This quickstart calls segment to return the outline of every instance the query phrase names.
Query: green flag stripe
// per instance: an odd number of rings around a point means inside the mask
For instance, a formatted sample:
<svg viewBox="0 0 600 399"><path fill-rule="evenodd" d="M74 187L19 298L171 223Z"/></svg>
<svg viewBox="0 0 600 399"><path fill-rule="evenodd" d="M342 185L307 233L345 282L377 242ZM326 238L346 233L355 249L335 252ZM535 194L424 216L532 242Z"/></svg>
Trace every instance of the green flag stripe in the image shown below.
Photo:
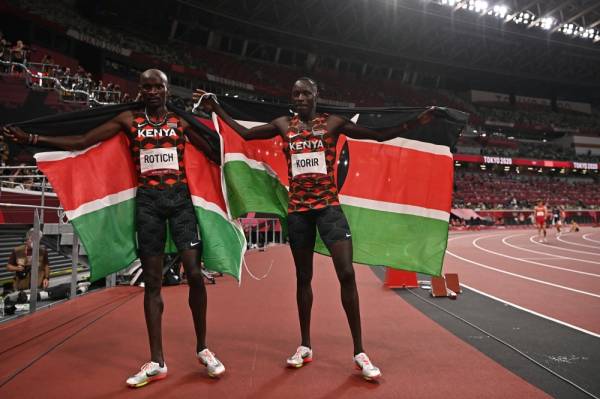
<svg viewBox="0 0 600 399"><path fill-rule="evenodd" d="M137 190L137 186L123 191L108 195L106 197L85 203L73 210L66 210L67 217L72 220L89 213L104 209L106 207L112 206L122 202L128 201L135 198Z"/></svg>
<svg viewBox="0 0 600 399"><path fill-rule="evenodd" d="M287 211L288 195L287 191L280 181L266 171L255 169L251 167L243 161L228 161L223 167L223 171L227 186L228 201L232 217L236 218L248 212L261 212L274 214L283 219L287 217Z"/></svg>
<svg viewBox="0 0 600 399"><path fill-rule="evenodd" d="M135 211L135 202L133 198L80 216L71 221L76 232L87 253L90 264L94 265L91 269L91 280L93 281L122 269L125 265L129 265L137 258L134 220L133 215ZM106 240L97 240L100 234L105 237L111 237L110 246L106 246Z"/></svg>
<svg viewBox="0 0 600 399"><path fill-rule="evenodd" d="M448 230L448 223L440 220L411 215L386 212L345 205L341 205L350 224L353 241L353 260L358 263L387 266L400 269L416 271L433 275L440 275L443 259L447 244ZM320 239L315 248L318 253L329 254L324 245Z"/></svg>
<svg viewBox="0 0 600 399"><path fill-rule="evenodd" d="M203 252L202 256L206 268L210 270L214 270L229 274L241 281L241 265L246 247L246 241L243 233L240 228L223 217L220 213L203 208L199 206L195 206L196 215L199 220L200 234L202 238L203 246ZM204 238L209 236L213 238L209 240Z"/></svg>

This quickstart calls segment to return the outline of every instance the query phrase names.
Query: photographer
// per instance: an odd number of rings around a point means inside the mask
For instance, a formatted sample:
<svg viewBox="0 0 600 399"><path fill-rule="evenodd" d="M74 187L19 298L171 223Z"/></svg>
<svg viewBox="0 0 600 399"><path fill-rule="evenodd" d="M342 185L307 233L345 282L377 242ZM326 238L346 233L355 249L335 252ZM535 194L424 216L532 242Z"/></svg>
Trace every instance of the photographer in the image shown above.
<svg viewBox="0 0 600 399"><path fill-rule="evenodd" d="M31 228L25 236L25 243L14 248L10 255L7 266L7 270L15 272L15 289L19 291L30 289L30 284L32 261L32 237L35 231ZM38 272L38 288L47 289L49 282L49 263L47 250L41 245L39 249Z"/></svg>

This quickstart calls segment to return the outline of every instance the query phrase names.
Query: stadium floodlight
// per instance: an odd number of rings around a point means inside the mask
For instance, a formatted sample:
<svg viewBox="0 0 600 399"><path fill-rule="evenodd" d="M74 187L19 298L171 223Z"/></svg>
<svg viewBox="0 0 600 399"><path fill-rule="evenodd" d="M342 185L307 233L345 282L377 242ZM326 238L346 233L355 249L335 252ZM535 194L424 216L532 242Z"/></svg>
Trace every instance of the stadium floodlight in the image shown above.
<svg viewBox="0 0 600 399"><path fill-rule="evenodd" d="M553 17L545 17L541 19L540 18L539 25L542 29L549 30L553 27L556 21Z"/></svg>
<svg viewBox="0 0 600 399"><path fill-rule="evenodd" d="M512 20L517 24L526 24L526 25L533 21L535 17L531 12L527 11L524 11L520 13Z"/></svg>
<svg viewBox="0 0 600 399"><path fill-rule="evenodd" d="M500 18L504 19L508 14L509 10L507 6L503 5L495 5L493 8L493 15Z"/></svg>
<svg viewBox="0 0 600 399"><path fill-rule="evenodd" d="M473 0L474 6L474 11L477 12L485 13L488 9L488 3L487 1L479 0L475 0L474 2Z"/></svg>
<svg viewBox="0 0 600 399"><path fill-rule="evenodd" d="M584 33L582 34L582 38L591 39L592 39L598 35L598 33L595 29L591 28L587 28L589 29L585 29Z"/></svg>

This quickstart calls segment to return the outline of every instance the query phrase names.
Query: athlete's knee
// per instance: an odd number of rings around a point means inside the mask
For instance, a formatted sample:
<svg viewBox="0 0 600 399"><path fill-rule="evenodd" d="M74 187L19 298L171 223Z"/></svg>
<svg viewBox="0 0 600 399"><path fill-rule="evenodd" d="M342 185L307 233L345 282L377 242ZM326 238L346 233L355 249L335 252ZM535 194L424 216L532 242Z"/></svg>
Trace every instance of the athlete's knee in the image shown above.
<svg viewBox="0 0 600 399"><path fill-rule="evenodd" d="M145 279L144 284L144 291L146 296L154 297L159 296L161 291L162 285L162 279L158 281L155 280L157 279Z"/></svg>
<svg viewBox="0 0 600 399"><path fill-rule="evenodd" d="M309 286L311 285L312 277L312 271L301 270L297 270L296 274L297 280L297 285L301 287Z"/></svg>
<svg viewBox="0 0 600 399"><path fill-rule="evenodd" d="M355 284L355 273L353 268L350 264L350 266L344 267L338 270L337 273L338 279L341 285L343 286L353 284Z"/></svg>
<svg viewBox="0 0 600 399"><path fill-rule="evenodd" d="M186 276L188 283L189 287L196 287L203 286L204 284L203 275L201 269L198 267L196 267L186 272Z"/></svg>

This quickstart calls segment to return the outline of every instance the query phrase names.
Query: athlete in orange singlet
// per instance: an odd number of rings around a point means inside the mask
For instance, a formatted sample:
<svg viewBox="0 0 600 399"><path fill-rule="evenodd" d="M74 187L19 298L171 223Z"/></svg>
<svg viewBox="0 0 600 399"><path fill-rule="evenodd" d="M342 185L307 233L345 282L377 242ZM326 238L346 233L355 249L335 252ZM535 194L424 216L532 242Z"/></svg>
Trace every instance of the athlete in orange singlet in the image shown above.
<svg viewBox="0 0 600 399"><path fill-rule="evenodd" d="M296 268L297 286L296 294L301 334L301 344L287 362L288 367L301 367L312 360L312 350L310 340L310 325L313 297L311 283L313 272L313 254L317 229L330 253L341 288L341 299L351 331L354 347L354 361L365 379L379 378L381 371L371 363L362 346L359 300L352 261L353 257L351 233L338 199L338 191L334 179L335 151L338 138L342 132L350 138L383 141L397 136L404 131L429 122L434 108L424 112L415 119L401 126L382 130L378 132L356 125L350 121L337 115L317 114L316 103L318 92L316 83L311 78L300 78L294 84L291 95L292 103L296 112L294 116L282 116L269 123L248 129L238 123L226 113L214 99L206 97L204 91L198 89L194 95L194 101L202 100L205 111L214 112L246 140L274 138L279 135L283 140L285 153L288 163L289 186L288 207L288 228L290 245Z"/></svg>
<svg viewBox="0 0 600 399"><path fill-rule="evenodd" d="M163 355L162 336L162 322L163 303L161 295L166 229L166 222L170 226L173 239L181 256L190 288L188 301L192 314L196 335L196 357L207 368L209 376L216 377L225 372L225 367L206 346L206 320L207 296L202 273L198 263L200 245L196 218L183 165L185 144L188 140L215 161L208 143L195 129L183 119L167 110L166 101L168 90L167 76L160 70L149 69L141 74L139 87L142 104L137 110L123 112L114 118L82 135L70 136L39 136L26 133L17 127L3 127L3 133L11 140L25 144L39 144L71 151L84 149L114 136L123 130L127 136L132 157L137 172L138 184L136 195L136 227L139 255L144 273L144 310L150 346L150 361L144 364L139 372L127 379L127 385L136 388L167 377L167 367Z"/></svg>

